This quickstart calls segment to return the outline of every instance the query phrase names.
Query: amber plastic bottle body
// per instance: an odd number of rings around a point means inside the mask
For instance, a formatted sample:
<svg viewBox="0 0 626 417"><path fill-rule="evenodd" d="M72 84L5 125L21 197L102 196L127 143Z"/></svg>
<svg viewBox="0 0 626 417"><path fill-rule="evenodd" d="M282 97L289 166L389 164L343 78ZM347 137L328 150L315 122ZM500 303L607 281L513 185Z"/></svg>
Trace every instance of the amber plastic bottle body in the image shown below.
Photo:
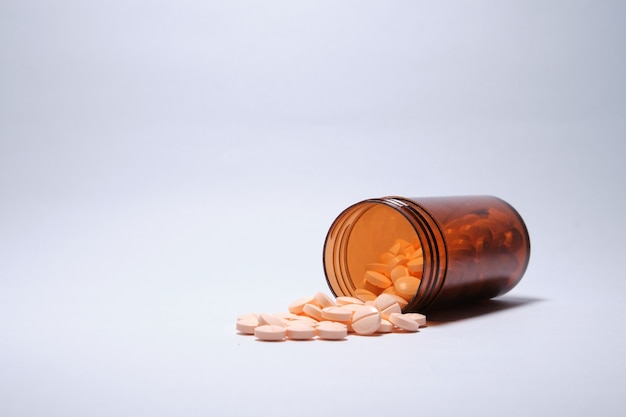
<svg viewBox="0 0 626 417"><path fill-rule="evenodd" d="M328 233L324 247L323 260L326 277L330 288L336 296L354 296L357 289L361 288L367 267L399 239L415 243L422 250L423 262L420 284L413 297L408 297L404 311L423 311L453 306L466 302L496 297L510 291L521 279L528 265L530 253L530 243L527 229L521 217L515 209L501 199L491 196L462 196L458 197L429 197L419 198L387 197L362 201L344 210L333 223Z"/></svg>

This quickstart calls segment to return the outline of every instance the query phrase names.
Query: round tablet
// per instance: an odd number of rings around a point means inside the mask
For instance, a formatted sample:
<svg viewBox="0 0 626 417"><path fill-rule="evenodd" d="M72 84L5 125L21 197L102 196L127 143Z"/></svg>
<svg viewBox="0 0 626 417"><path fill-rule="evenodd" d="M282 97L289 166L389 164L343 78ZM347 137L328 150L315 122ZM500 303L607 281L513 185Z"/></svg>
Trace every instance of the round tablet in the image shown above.
<svg viewBox="0 0 626 417"><path fill-rule="evenodd" d="M389 316L389 321L399 328L403 330L411 332L415 332L418 330L419 326L417 322L408 316L407 318L404 314L394 313Z"/></svg>
<svg viewBox="0 0 626 417"><path fill-rule="evenodd" d="M316 329L312 325L302 324L291 324L286 327L286 334L287 338L295 340L308 340L314 338L316 334Z"/></svg>
<svg viewBox="0 0 626 417"><path fill-rule="evenodd" d="M376 332L379 333L388 333L392 332L393 328L393 324L389 321L385 319L381 319L381 323L379 327Z"/></svg>
<svg viewBox="0 0 626 417"><path fill-rule="evenodd" d="M401 313L401 308L396 299L394 295L385 293L383 293L374 300L374 304L381 314L382 318L388 319L389 315L393 313Z"/></svg>
<svg viewBox="0 0 626 417"><path fill-rule="evenodd" d="M381 273L373 271L366 271L364 278L367 282L379 288L383 289L388 287L392 285L392 280L385 275Z"/></svg>
<svg viewBox="0 0 626 417"><path fill-rule="evenodd" d="M336 298L336 301L337 305L342 306L352 304L357 304L362 305L363 301L359 299L354 297L345 296L341 296Z"/></svg>
<svg viewBox="0 0 626 417"><path fill-rule="evenodd" d="M249 335L253 335L255 331L256 327L260 326L259 325L258 321L255 319L248 318L245 318L237 320L236 328L240 333Z"/></svg>
<svg viewBox="0 0 626 417"><path fill-rule="evenodd" d="M320 339L333 340L340 340L344 339L347 335L347 327L345 324L329 321L323 321L318 324L317 329L317 334Z"/></svg>
<svg viewBox="0 0 626 417"><path fill-rule="evenodd" d="M377 295L370 291L366 289L362 288L358 288L353 292L356 297L364 302L370 300L374 300L377 296Z"/></svg>
<svg viewBox="0 0 626 417"><path fill-rule="evenodd" d="M381 315L377 308L373 306L364 306L354 312L351 325L355 333L362 335L367 335L375 333L381 324Z"/></svg>
<svg viewBox="0 0 626 417"><path fill-rule="evenodd" d="M245 313L247 314L243 314L237 317L237 320L246 319L251 319L258 320L258 314L254 313Z"/></svg>
<svg viewBox="0 0 626 417"><path fill-rule="evenodd" d="M317 302L321 308L329 307L335 305L335 303L331 297L330 297L326 294L322 292L317 292L314 297Z"/></svg>
<svg viewBox="0 0 626 417"><path fill-rule="evenodd" d="M372 263L367 265L366 266L366 270L371 271L382 273L385 273L387 270L387 264L383 263Z"/></svg>
<svg viewBox="0 0 626 417"><path fill-rule="evenodd" d="M268 313L260 313L258 317L259 324L262 325L268 325L283 326L283 320L280 318L272 314Z"/></svg>
<svg viewBox="0 0 626 417"><path fill-rule="evenodd" d="M303 313L312 318L319 321L323 320L321 308L314 304L306 304L303 308Z"/></svg>
<svg viewBox="0 0 626 417"><path fill-rule="evenodd" d="M420 327L425 326L426 326L426 316L422 314L418 313L405 313L405 316L410 318L417 322Z"/></svg>
<svg viewBox="0 0 626 417"><path fill-rule="evenodd" d="M260 340L267 341L280 341L285 339L286 335L286 330L283 326L269 325L262 325L257 327L254 331L254 336Z"/></svg>
<svg viewBox="0 0 626 417"><path fill-rule="evenodd" d="M419 256L421 257L416 257L410 260L407 264L407 266L410 272L415 273L421 272L423 269L423 257Z"/></svg>
<svg viewBox="0 0 626 417"><path fill-rule="evenodd" d="M296 314L301 314L303 309L304 305L307 304L315 302L315 298L311 296L307 296L309 297L302 297L297 299L290 304L289 304L288 308L289 312Z"/></svg>
<svg viewBox="0 0 626 417"><path fill-rule="evenodd" d="M415 277L411 276L406 276L397 279L394 285L398 294L399 295L408 300L409 300L416 294L420 284L421 280Z"/></svg>
<svg viewBox="0 0 626 417"><path fill-rule="evenodd" d="M393 283L394 281L394 284L396 280L401 277L406 276L410 274L409 269L405 266L407 265L398 265L392 269L390 273L390 277Z"/></svg>
<svg viewBox="0 0 626 417"><path fill-rule="evenodd" d="M329 306L331 307L326 307L322 309L322 316L325 320L329 320L341 322L345 322L349 321L352 317L352 310L339 306Z"/></svg>

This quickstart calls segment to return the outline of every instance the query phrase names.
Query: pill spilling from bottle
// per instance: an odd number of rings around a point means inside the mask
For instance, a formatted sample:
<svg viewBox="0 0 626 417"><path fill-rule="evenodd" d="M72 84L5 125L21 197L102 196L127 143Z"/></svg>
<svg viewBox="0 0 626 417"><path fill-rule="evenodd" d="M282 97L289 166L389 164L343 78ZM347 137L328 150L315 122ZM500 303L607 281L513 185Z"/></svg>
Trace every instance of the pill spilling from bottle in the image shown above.
<svg viewBox="0 0 626 417"><path fill-rule="evenodd" d="M364 300L354 297L338 297L334 299L321 291L313 296L296 299L288 307L288 312L275 314L265 313L249 313L237 317L236 329L240 334L253 335L260 341L309 340L345 340L349 334L368 335L397 332L417 332L419 328L426 326L426 316L418 313L402 313L398 295L382 293L371 300Z"/></svg>

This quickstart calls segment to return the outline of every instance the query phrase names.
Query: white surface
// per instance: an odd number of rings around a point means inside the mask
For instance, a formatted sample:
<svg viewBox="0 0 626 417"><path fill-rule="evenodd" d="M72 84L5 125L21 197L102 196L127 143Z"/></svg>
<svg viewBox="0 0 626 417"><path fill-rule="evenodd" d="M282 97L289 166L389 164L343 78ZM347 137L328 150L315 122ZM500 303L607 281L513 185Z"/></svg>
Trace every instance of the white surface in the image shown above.
<svg viewBox="0 0 626 417"><path fill-rule="evenodd" d="M626 376L622 263L625 250L624 151L625 103L624 2L601 1L349 2L75 1L0 1L0 416L223 416L348 414L416 414L434 416L625 415L623 391ZM285 311L293 299L327 289L321 266L322 243L332 220L350 203L382 195L429 196L487 193L504 198L521 212L530 230L533 256L525 278L511 293L480 308L445 314L417 334L351 337L345 342L262 343L235 333L235 316L252 311Z"/></svg>

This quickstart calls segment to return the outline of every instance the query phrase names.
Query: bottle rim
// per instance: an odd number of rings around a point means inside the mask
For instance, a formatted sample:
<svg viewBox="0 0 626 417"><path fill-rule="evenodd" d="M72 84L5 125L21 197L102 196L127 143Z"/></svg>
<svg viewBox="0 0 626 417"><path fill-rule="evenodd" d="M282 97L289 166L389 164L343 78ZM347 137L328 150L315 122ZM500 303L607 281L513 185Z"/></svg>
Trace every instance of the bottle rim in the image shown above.
<svg viewBox="0 0 626 417"><path fill-rule="evenodd" d="M416 293L402 311L424 311L433 303L442 287L445 279L447 260L446 244L438 224L426 209L412 201L403 197L393 196L387 197L366 199L356 203L343 210L333 222L327 233L323 249L323 264L326 280L328 285L335 296L354 296L355 284L349 273L347 266L348 255L347 250L351 229L365 212L376 205L383 205L392 209L410 224L422 248L424 255L424 267L421 282Z"/></svg>

